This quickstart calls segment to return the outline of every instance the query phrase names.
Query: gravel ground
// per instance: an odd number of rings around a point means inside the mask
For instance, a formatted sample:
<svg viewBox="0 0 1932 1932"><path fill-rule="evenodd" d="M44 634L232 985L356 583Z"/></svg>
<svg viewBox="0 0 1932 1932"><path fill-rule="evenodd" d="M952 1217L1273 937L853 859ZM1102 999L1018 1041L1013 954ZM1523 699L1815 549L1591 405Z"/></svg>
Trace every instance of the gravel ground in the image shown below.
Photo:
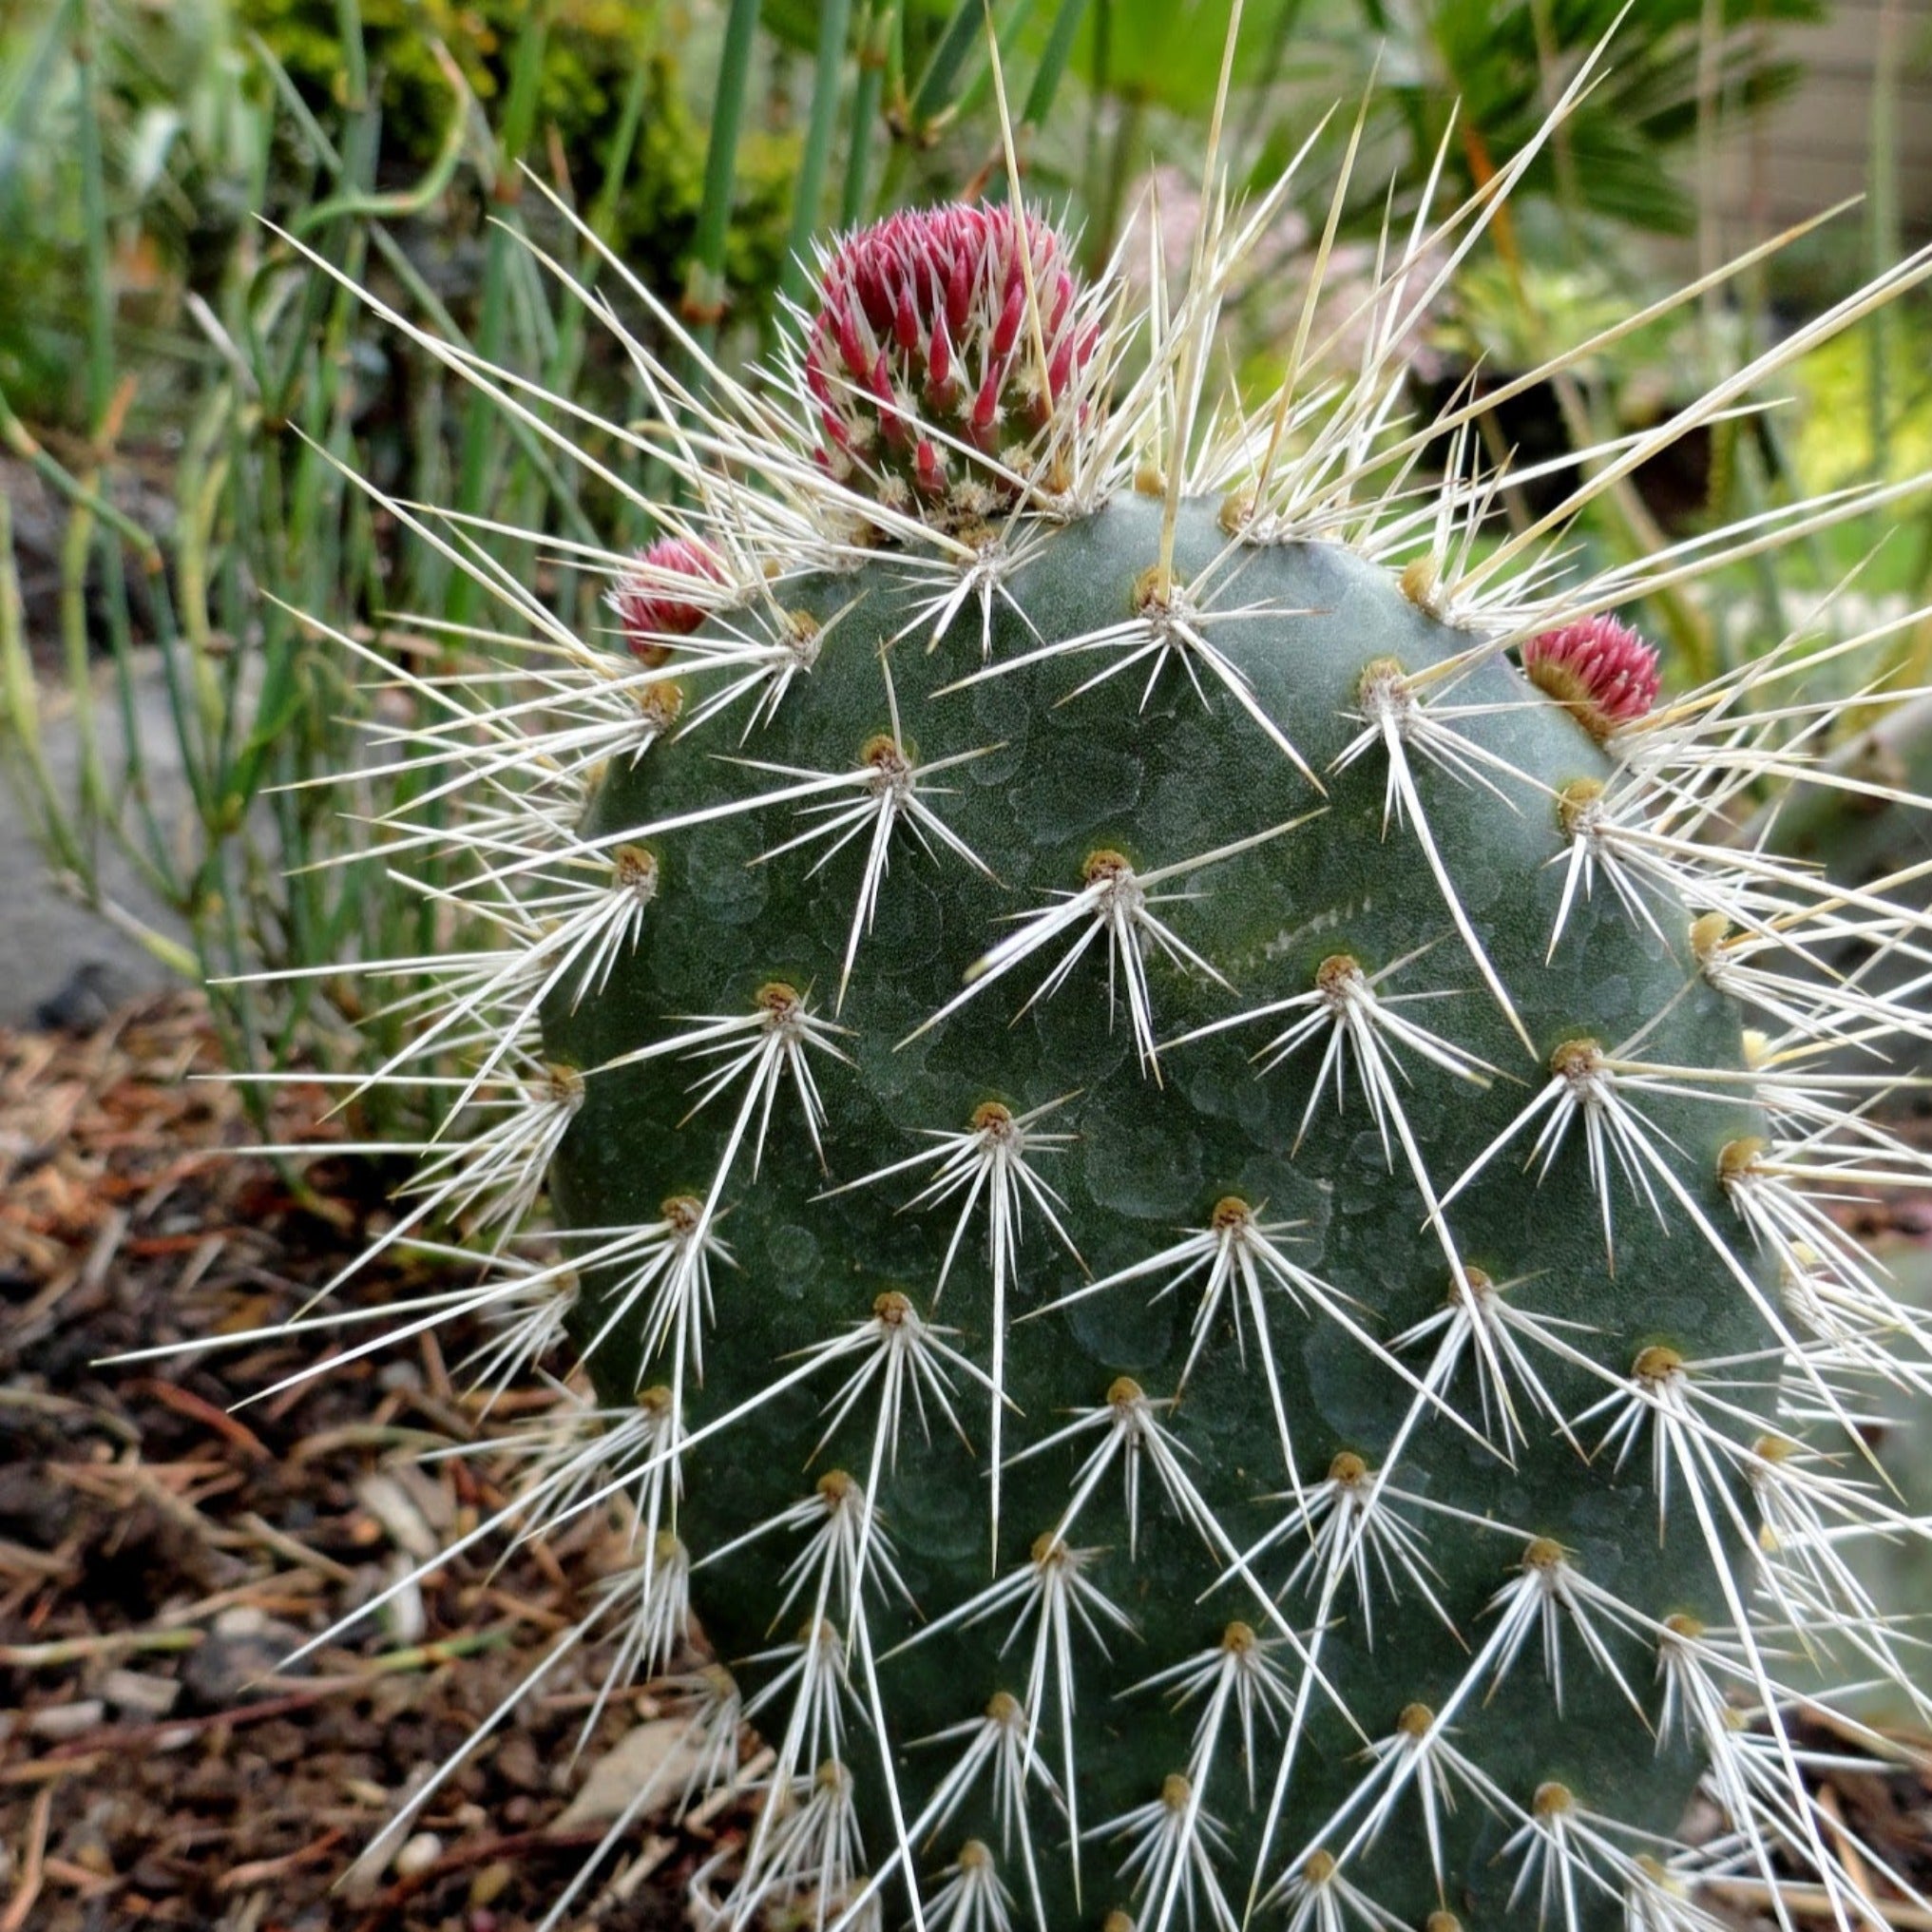
<svg viewBox="0 0 1932 1932"><path fill-rule="evenodd" d="M0 1032L0 1932L91 1932L154 1924L245 1932L513 1932L535 1924L601 1837L612 1805L676 1726L649 1688L622 1693L575 1750L609 1656L593 1645L572 1659L430 1804L396 1857L357 1860L405 1793L458 1746L584 1611L586 1591L621 1556L614 1527L583 1520L564 1538L445 1562L399 1601L288 1669L280 1661L501 1502L488 1457L419 1462L420 1448L470 1439L478 1406L453 1385L440 1348L464 1352L460 1329L298 1384L268 1401L236 1406L305 1364L288 1342L128 1366L102 1358L189 1335L254 1328L292 1312L383 1223L366 1170L330 1161L309 1168L313 1195L298 1200L267 1161L227 1151L255 1136L233 1088L191 1078L219 1067L199 1003L178 994L121 1013L90 1034ZM683 1923L683 1878L740 1826L723 1812L675 1831L646 1818L600 1869L568 1923L631 1932ZM321 1090L292 1086L277 1100L277 1138L328 1138ZM343 1298L351 1305L423 1291L423 1270L401 1260L373 1271Z"/></svg>

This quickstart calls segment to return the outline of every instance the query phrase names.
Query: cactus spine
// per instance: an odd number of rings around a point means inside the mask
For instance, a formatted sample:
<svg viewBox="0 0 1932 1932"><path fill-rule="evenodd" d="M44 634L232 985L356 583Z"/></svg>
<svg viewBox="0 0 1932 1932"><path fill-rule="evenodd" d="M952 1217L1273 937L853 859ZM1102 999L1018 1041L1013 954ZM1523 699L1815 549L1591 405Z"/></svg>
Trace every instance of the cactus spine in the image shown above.
<svg viewBox="0 0 1932 1932"><path fill-rule="evenodd" d="M641 1672L667 1667L694 1605L718 1661L693 1683L693 1734L716 1781L736 1777L741 1723L773 1747L748 1840L699 1878L705 1923L1157 1932L1170 1926L1704 1928L1728 1886L1824 1885L1845 1922L1877 1916L1805 1785L1786 1658L1808 1641L1850 1674L1905 1676L1843 1552L1851 1537L1913 1530L1843 1452L1874 1384L1924 1387L1931 1340L1816 1198L1840 1181L1916 1177L1922 1163L1862 1111L1884 1073L1830 1071L1821 1050L1927 1028L1909 1004L1817 969L1812 945L1922 946L1924 916L1723 838L1741 792L1815 778L1785 747L1819 712L1748 713L1757 687L1803 685L1789 647L1660 709L1655 654L1608 612L1723 558L1723 540L1574 582L1556 546L1589 496L1746 385L1597 461L1559 512L1507 542L1477 542L1497 487L1464 461L1475 403L1420 428L1400 418L1398 351L1425 308L1422 231L1375 289L1366 366L1335 381L1304 317L1284 392L1255 414L1204 399L1217 301L1267 208L1212 223L1187 291L1134 317L1116 289L1078 290L1049 225L1002 208L904 215L829 248L799 353L763 394L721 373L702 411L639 350L667 424L650 434L696 507L640 558L610 558L612 634L576 639L522 585L474 567L545 649L547 711L456 715L433 755L474 775L476 890L513 943L450 964L451 1033L483 1041L463 1106L485 1125L440 1157L416 1214L453 1208L500 1238L547 1176L567 1261L498 1261L496 1375L565 1335L593 1392L534 1444L526 1520L626 1500L637 1562L599 1607ZM1675 1836L1700 1785L1727 1823L1695 1848ZM1421 487L1414 462L1443 433L1459 452L1448 482ZM1445 225L1460 246L1489 220L1490 198Z"/></svg>

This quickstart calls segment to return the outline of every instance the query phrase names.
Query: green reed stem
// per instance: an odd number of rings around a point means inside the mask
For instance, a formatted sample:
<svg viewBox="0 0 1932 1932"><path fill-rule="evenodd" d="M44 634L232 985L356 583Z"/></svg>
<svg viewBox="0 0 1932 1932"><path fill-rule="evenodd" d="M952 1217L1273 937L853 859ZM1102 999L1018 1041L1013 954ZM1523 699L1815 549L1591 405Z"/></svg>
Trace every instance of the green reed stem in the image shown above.
<svg viewBox="0 0 1932 1932"><path fill-rule="evenodd" d="M936 43L913 92L909 118L909 131L915 142L931 134L955 100L961 74L968 58L981 44L986 17L985 0L960 0Z"/></svg>
<svg viewBox="0 0 1932 1932"><path fill-rule="evenodd" d="M810 283L811 243L820 225L821 208L832 137L837 124L850 20L849 0L821 0L812 104L794 194L781 290L794 299L803 299Z"/></svg>
<svg viewBox="0 0 1932 1932"><path fill-rule="evenodd" d="M1045 124L1069 63L1089 0L1061 0L1022 110L1022 124L1037 128Z"/></svg>
<svg viewBox="0 0 1932 1932"><path fill-rule="evenodd" d="M873 144L883 125L881 99L903 0L886 0L886 4L872 8L861 28L857 77L851 108L850 136L840 211L841 225L848 228L861 224L870 209L868 183Z"/></svg>
<svg viewBox="0 0 1932 1932"><path fill-rule="evenodd" d="M731 0L713 105L702 195L687 273L683 310L698 346L708 352L716 341L725 304L724 262L745 105L747 101L760 0Z"/></svg>

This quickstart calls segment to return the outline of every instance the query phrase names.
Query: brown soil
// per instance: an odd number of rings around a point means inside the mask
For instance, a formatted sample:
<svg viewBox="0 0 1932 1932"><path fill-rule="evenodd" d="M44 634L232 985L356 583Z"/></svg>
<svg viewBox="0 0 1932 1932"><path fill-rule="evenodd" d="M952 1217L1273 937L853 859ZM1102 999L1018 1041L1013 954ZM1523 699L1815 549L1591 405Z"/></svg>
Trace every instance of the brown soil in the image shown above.
<svg viewBox="0 0 1932 1932"><path fill-rule="evenodd" d="M594 1646L564 1667L429 1805L405 1853L376 1871L350 1869L417 1779L454 1750L585 1609L585 1592L618 1553L613 1531L587 1520L492 1568L502 1550L486 1545L431 1572L402 1619L374 1616L287 1669L282 1658L394 1580L424 1533L448 1540L502 1502L488 1457L419 1462L414 1451L472 1437L479 1405L457 1389L447 1368L475 1338L457 1326L238 1407L317 1356L286 1341L127 1365L104 1358L186 1338L257 1328L295 1313L386 1221L368 1169L344 1159L308 1163L302 1199L268 1160L230 1151L258 1137L234 1087L206 1080L220 1064L200 1004L182 996L135 1008L89 1037L0 1032L0 1932L88 1932L146 1924L271 1932L512 1932L538 1922L602 1834L553 1827L591 1761L657 1706L646 1693L622 1693L578 1755L577 1737L609 1659ZM642 1822L579 1900L569 1922L632 1932L683 1923L683 1878L729 1819L666 1837ZM404 1256L370 1269L339 1297L350 1308L452 1284ZM277 1140L330 1138L325 1090L297 1083L277 1090L272 1127ZM510 1397L490 1417L499 1424L532 1399Z"/></svg>

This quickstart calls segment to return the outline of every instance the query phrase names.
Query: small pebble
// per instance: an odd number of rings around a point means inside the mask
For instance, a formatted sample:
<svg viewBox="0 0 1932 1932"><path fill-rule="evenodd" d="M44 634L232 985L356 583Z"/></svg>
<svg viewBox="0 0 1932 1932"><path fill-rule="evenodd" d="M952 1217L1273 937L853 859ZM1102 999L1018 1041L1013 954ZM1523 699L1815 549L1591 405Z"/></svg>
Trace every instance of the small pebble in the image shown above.
<svg viewBox="0 0 1932 1932"><path fill-rule="evenodd" d="M495 1917L484 1910L498 1900L512 1881L513 1869L507 1861L497 1860L480 1868L472 1879L469 1888L469 1903L475 1910L472 1914L472 1927L476 1917Z"/></svg>
<svg viewBox="0 0 1932 1932"><path fill-rule="evenodd" d="M544 1782L544 1769L533 1744L527 1735L519 1732L509 1735L496 1752L494 1765L495 1774L520 1790L532 1791L541 1788Z"/></svg>
<svg viewBox="0 0 1932 1932"><path fill-rule="evenodd" d="M422 1832L411 1837L398 1851L394 1860L394 1868L399 1877L411 1878L423 1874L443 1856L444 1848L441 1838L433 1832Z"/></svg>
<svg viewBox="0 0 1932 1932"><path fill-rule="evenodd" d="M28 1720L28 1729L33 1736L54 1741L65 1741L78 1736L102 1725L105 1716L105 1706L101 1699L91 1698L44 1708L31 1713Z"/></svg>
<svg viewBox="0 0 1932 1932"><path fill-rule="evenodd" d="M380 1471L368 1474L355 1485L356 1500L380 1524L397 1549L418 1563L432 1561L440 1552L439 1540L407 1487L394 1477Z"/></svg>
<svg viewBox="0 0 1932 1932"><path fill-rule="evenodd" d="M434 1479L423 1468L411 1463L398 1463L392 1473L415 1504L423 1519L437 1535L439 1548L441 1538L449 1533L455 1520L455 1505L452 1492L444 1482Z"/></svg>
<svg viewBox="0 0 1932 1932"><path fill-rule="evenodd" d="M157 1718L167 1715L181 1694L182 1684L176 1679L117 1668L106 1673L100 1685L102 1693L107 1701L121 1711Z"/></svg>
<svg viewBox="0 0 1932 1932"><path fill-rule="evenodd" d="M89 1835L77 1844L68 1845L66 1856L84 1870L101 1878L111 1878L116 1875L113 1862L105 1843L97 1836Z"/></svg>
<svg viewBox="0 0 1932 1932"><path fill-rule="evenodd" d="M410 1648L422 1642L429 1630L428 1607L415 1575L415 1565L404 1551L392 1551L389 1570L389 1594L379 1616L390 1641L398 1648Z"/></svg>
<svg viewBox="0 0 1932 1932"><path fill-rule="evenodd" d="M220 1709L246 1699L287 1694L290 1677L306 1674L307 1665L288 1660L303 1640L303 1633L266 1617L253 1609L239 1607L218 1616L208 1636L184 1658L181 1678L189 1694L206 1709Z"/></svg>

